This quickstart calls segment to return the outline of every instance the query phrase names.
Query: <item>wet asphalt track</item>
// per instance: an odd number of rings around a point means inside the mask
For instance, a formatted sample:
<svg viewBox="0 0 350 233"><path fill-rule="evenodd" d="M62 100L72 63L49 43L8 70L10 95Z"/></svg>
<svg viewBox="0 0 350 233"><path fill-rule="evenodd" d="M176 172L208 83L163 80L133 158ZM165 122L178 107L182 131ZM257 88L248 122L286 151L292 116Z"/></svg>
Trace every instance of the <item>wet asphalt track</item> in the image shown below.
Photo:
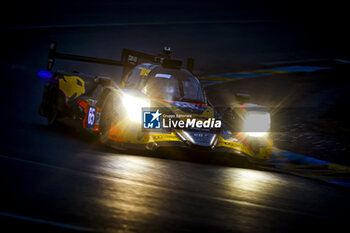
<svg viewBox="0 0 350 233"><path fill-rule="evenodd" d="M66 231L87 230L113 232L234 232L299 232L308 229L321 231L326 230L338 231L350 219L346 213L350 206L348 190L316 181L284 174L242 168L213 165L197 162L180 161L112 152L91 143L91 138L71 138L65 134L71 131L49 130L43 126L22 124L1 146L13 151L0 155L0 182L1 188L0 213L2 226L8 227L9 231L23 228L47 231ZM21 137L21 147L9 148L10 143Z"/></svg>
<svg viewBox="0 0 350 233"><path fill-rule="evenodd" d="M49 30L24 30L6 31L2 44L1 67L3 71L1 82L1 97L2 101L0 155L0 232L13 232L17 230L30 230L46 232L79 231L128 232L296 232L308 230L314 232L336 232L349 224L349 190L312 180L284 174L248 169L241 165L228 167L222 162L214 164L210 157L202 159L200 154L163 154L166 159L157 158L140 153L128 154L107 149L95 144L92 139L70 130L51 130L44 126L46 122L35 113L41 97L42 85L35 73L46 66L47 47L50 39L59 40L59 51L118 59L121 47L133 48L147 52L157 51L165 44L176 48L180 59L190 55L196 57L198 72L216 73L242 69L240 65L278 59L299 59L310 54L321 57L331 52L320 49L322 43L310 45L319 36L318 32L308 33L308 28L302 29L302 33L296 33L301 25L263 24L246 24L244 26L236 24L140 27L67 29ZM60 62L58 68L76 69L75 65ZM92 68L85 66L84 71L101 73L102 67ZM280 38L277 43L273 38Z"/></svg>

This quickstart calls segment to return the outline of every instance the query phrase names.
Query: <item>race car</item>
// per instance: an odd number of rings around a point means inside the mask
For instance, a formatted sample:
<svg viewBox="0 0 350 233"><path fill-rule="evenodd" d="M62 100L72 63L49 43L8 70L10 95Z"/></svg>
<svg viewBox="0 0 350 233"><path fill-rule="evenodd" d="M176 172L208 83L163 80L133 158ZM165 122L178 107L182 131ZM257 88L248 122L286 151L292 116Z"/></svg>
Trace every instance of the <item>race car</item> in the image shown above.
<svg viewBox="0 0 350 233"><path fill-rule="evenodd" d="M269 133L270 125L270 114L267 108L250 103L249 96L242 94L235 94L235 101L229 101L230 105L223 111L218 111L208 100L200 83L193 73L194 59L188 58L186 68L182 68L182 61L171 59L171 48L165 47L162 54L152 55L128 49L122 49L121 61L60 53L56 51L57 43L51 41L47 69L39 72L39 77L45 81L43 97L39 109L39 114L46 117L49 125L53 125L62 122L87 131L95 135L101 143L120 149L140 148L148 150L155 150L165 147L170 148L175 147L216 152L222 151L245 156L259 160L268 160L272 150L272 140ZM58 72L52 70L56 58L109 65L123 67L122 77L119 82L107 77L85 74L77 72Z"/></svg>

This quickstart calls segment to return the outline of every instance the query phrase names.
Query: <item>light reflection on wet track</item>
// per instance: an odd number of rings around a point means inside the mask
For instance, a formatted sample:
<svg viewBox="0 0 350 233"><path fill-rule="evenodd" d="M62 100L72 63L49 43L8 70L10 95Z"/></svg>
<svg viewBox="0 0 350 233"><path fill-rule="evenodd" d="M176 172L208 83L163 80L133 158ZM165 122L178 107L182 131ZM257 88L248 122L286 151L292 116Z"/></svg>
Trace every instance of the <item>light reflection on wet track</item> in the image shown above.
<svg viewBox="0 0 350 233"><path fill-rule="evenodd" d="M0 211L4 212L84 227L100 231L150 232L205 231L217 232L224 231L253 232L267 232L276 231L291 232L309 227L326 229L340 226L349 219L344 213L350 206L350 202L347 198L349 191L316 181L284 174L242 168L213 165L134 155L112 153L78 139L73 139L54 131L49 131L44 127L33 126L23 126L15 136L21 135L26 139L22 142L22 147L11 147L13 154L3 154L0 158L0 182L1 188ZM9 148L14 139L10 137L1 142ZM41 138L42 147L28 147L38 142L37 137ZM60 145L71 145L74 150L65 149ZM25 134L27 127L31 130L31 135ZM27 143L27 154L22 151ZM16 222L10 227L16 226L18 219L11 219ZM43 145L51 145L43 150Z"/></svg>

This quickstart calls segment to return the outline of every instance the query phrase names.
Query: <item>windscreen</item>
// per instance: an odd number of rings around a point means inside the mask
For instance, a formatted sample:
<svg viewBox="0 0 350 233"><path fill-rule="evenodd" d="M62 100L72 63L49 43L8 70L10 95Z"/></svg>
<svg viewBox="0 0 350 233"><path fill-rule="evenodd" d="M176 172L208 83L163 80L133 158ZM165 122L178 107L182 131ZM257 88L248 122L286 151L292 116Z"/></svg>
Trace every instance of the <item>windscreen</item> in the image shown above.
<svg viewBox="0 0 350 233"><path fill-rule="evenodd" d="M144 92L149 96L155 98L163 99L171 101L179 101L200 103L204 103L205 99L199 81L193 76L188 73L179 71L175 72L159 73L155 73L151 75L144 88Z"/></svg>

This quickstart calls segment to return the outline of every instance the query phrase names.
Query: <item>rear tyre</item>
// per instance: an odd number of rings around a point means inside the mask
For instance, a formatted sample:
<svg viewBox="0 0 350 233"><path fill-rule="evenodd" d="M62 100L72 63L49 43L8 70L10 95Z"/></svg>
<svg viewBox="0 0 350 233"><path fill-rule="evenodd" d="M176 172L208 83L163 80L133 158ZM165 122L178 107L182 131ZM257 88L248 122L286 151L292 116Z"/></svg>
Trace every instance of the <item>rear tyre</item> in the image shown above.
<svg viewBox="0 0 350 233"><path fill-rule="evenodd" d="M57 91L52 95L51 100L48 106L48 110L47 115L46 117L48 122L48 126L53 127L55 127L58 123L57 119L62 116L65 106L65 98L63 93L59 91Z"/></svg>
<svg viewBox="0 0 350 233"><path fill-rule="evenodd" d="M56 125L57 125L58 111L58 105L57 101L58 97L57 92L56 93L52 95L51 101L49 102L47 114L47 118L48 126L53 127Z"/></svg>

